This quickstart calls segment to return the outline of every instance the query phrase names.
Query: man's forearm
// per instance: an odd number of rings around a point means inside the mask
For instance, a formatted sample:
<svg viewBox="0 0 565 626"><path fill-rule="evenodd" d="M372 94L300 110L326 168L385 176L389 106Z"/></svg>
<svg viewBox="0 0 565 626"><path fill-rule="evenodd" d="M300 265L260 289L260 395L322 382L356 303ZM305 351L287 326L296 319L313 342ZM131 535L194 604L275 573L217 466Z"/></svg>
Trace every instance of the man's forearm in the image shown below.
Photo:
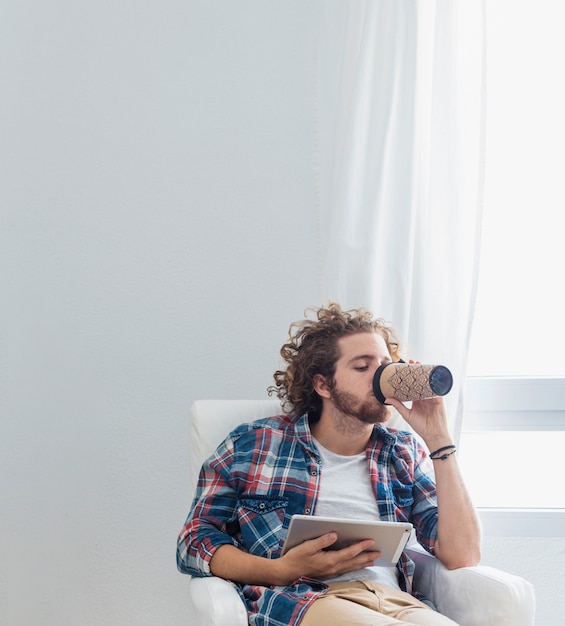
<svg viewBox="0 0 565 626"><path fill-rule="evenodd" d="M480 560L480 554L481 532L478 517L460 473L456 455L452 454L447 459L434 461L438 506L438 541L436 547L436 554L445 566L451 569L476 565Z"/></svg>
<svg viewBox="0 0 565 626"><path fill-rule="evenodd" d="M456 450L449 432L447 417L442 397L437 397L413 402L410 409L398 400L390 399L386 401L392 404L421 437L435 459L433 460L438 503L438 540L435 547L436 556L450 569L476 565L480 559L480 526L477 515L462 479L455 454L449 454L443 459L438 457L438 453Z"/></svg>
<svg viewBox="0 0 565 626"><path fill-rule="evenodd" d="M270 559L253 555L243 551L230 544L226 544L219 547L214 554L210 562L210 570L215 575L238 583L262 585L267 586L288 584L289 580L283 580L279 570L279 559Z"/></svg>

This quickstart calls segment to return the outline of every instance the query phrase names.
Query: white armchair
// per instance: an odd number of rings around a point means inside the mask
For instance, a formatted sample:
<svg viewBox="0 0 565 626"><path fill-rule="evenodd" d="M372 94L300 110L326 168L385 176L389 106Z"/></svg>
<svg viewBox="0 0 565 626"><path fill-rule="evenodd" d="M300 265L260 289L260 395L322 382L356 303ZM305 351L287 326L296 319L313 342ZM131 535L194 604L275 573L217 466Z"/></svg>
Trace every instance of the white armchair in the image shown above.
<svg viewBox="0 0 565 626"><path fill-rule="evenodd" d="M416 564L414 583L416 588L432 600L439 610L461 626L533 626L535 615L535 598L533 586L522 578L485 566L448 570L436 559L416 544L410 544L407 550ZM274 415L282 412L277 400L201 400L194 403L190 411L189 424L190 449L189 462L189 493L194 493L201 464L212 452L229 431L240 423ZM188 613L190 626L248 626L245 607L237 591L231 583L216 577L189 578L189 604Z"/></svg>

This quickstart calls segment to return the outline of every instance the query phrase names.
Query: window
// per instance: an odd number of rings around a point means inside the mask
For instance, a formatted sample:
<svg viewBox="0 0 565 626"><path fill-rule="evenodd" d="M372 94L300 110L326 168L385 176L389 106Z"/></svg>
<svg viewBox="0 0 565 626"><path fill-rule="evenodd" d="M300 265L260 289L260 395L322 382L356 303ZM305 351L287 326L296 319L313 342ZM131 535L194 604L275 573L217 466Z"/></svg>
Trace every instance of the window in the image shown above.
<svg viewBox="0 0 565 626"><path fill-rule="evenodd" d="M470 375L525 375L564 376L565 366L562 351L565 346L565 300L562 294L562 272L565 267L565 246L561 216L565 209L565 187L562 182L565 169L565 85L562 68L565 46L557 13L565 13L558 3L546 0L535 3L511 0L487 2L487 129L482 261L475 325L469 368Z"/></svg>
<svg viewBox="0 0 565 626"><path fill-rule="evenodd" d="M534 509L565 509L565 491L556 485L562 472L562 457L561 450L565 450L565 378L494 377L486 378L477 377L468 379L466 408L460 455L462 470L476 506L485 508Z"/></svg>
<svg viewBox="0 0 565 626"><path fill-rule="evenodd" d="M548 484L560 475L560 456L565 447L565 304L562 290L565 249L561 216L565 208L565 187L562 180L565 169L565 88L561 67L565 52L565 44L560 31L562 8L557 2L487 1L487 120L485 188L481 270L469 364L466 413L461 441L461 464L474 500L479 507L552 509L565 507L565 492Z"/></svg>

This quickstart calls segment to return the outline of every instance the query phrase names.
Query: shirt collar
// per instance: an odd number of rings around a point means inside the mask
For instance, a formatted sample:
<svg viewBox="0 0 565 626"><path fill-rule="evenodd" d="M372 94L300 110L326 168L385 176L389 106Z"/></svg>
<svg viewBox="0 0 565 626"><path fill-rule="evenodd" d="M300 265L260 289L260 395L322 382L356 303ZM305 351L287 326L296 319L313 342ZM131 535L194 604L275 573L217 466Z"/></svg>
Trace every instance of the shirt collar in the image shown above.
<svg viewBox="0 0 565 626"><path fill-rule="evenodd" d="M317 450L311 433L308 414L305 414L295 420L295 432L297 437L308 449L317 454ZM370 442L368 447L380 441L387 444L394 445L397 439L396 435L390 432L387 428L380 424L375 424L371 436Z"/></svg>

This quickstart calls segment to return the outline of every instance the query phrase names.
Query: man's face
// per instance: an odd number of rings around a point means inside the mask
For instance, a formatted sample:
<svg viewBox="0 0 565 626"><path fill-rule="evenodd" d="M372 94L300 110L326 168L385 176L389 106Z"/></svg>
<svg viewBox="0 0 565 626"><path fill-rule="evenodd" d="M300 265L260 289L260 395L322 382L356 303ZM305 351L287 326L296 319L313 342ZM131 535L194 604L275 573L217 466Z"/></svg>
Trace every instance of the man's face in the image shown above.
<svg viewBox="0 0 565 626"><path fill-rule="evenodd" d="M384 422L389 419L392 412L391 408L380 403L374 395L372 388L372 382L375 372L380 365L390 363L392 359L384 339L380 334L370 332L346 336L337 340L341 355L336 364L336 370L334 380L334 385L331 391L331 400L336 408L343 414L355 417L363 423L372 424Z"/></svg>

